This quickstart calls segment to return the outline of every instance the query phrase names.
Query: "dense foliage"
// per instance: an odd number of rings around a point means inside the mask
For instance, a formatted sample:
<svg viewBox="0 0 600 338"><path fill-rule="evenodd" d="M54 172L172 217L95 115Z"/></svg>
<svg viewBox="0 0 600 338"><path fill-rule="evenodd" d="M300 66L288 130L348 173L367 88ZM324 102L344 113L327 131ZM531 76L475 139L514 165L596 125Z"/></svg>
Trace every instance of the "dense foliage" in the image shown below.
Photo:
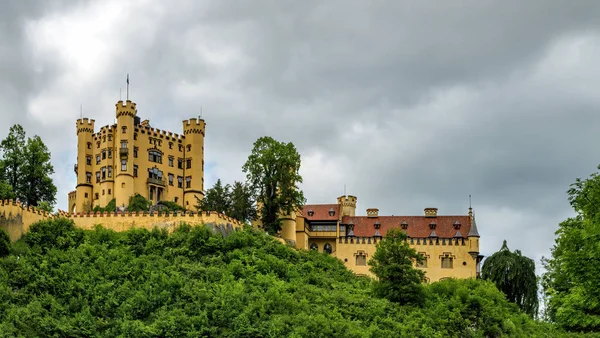
<svg viewBox="0 0 600 338"><path fill-rule="evenodd" d="M254 144L252 151L242 169L246 175L251 189L257 202L260 206L259 214L263 226L271 235L281 231L280 215L291 213L304 205L305 201L303 193L297 185L303 181L299 171L301 163L301 157L292 143L279 142L270 137L261 137Z"/></svg>
<svg viewBox="0 0 600 338"><path fill-rule="evenodd" d="M11 243L9 235L2 229L0 227L0 257L4 257L8 255L10 253Z"/></svg>
<svg viewBox="0 0 600 338"><path fill-rule="evenodd" d="M152 206L152 202L151 202L140 194L136 193L136 194L130 197L129 202L127 209L128 211L133 212L145 211L149 211L151 206Z"/></svg>
<svg viewBox="0 0 600 338"><path fill-rule="evenodd" d="M425 297L422 283L425 277L425 275L423 271L414 267L413 261L422 261L423 257L408 245L406 233L399 229L390 229L380 243L377 244L377 249L369 263L371 271L377 276L378 280L374 285L374 290L376 295L386 298L393 302L398 302L404 304L413 304L418 305L423 303Z"/></svg>
<svg viewBox="0 0 600 338"><path fill-rule="evenodd" d="M50 176L55 171L50 161L51 156L47 147L38 135L26 139L26 133L22 126L17 124L11 127L6 138L0 142L1 157L0 162L0 199L16 198L28 205L37 206L44 202L42 205L45 210L51 209L56 200L57 189Z"/></svg>
<svg viewBox="0 0 600 338"><path fill-rule="evenodd" d="M109 201L105 207L96 206L93 208L93 212L116 212L116 200L114 197L113 199Z"/></svg>
<svg viewBox="0 0 600 338"><path fill-rule="evenodd" d="M207 190L203 200L196 197L197 201L196 209L200 211L216 211L227 215L243 222L249 222L255 219L256 215L256 210L252 191L249 186L241 182L235 181L232 187L230 184L223 185L219 178L214 186Z"/></svg>
<svg viewBox="0 0 600 338"><path fill-rule="evenodd" d="M156 204L159 206L163 208L164 210L169 211L183 211L186 209L177 203L172 201L160 201Z"/></svg>
<svg viewBox="0 0 600 338"><path fill-rule="evenodd" d="M313 251L299 251L283 245L264 233L250 229L235 232L224 238L202 227L181 226L169 235L164 231L135 229L119 234L99 226L93 231L81 232L69 220L55 220L34 225L24 239L12 246L12 254L0 260L0 337L31 336L107 337L421 337L559 337L550 325L537 323L508 302L492 283L476 280L449 280L425 286L425 301L421 307L406 306L373 296L371 279L354 275L336 258Z"/></svg>
<svg viewBox="0 0 600 338"><path fill-rule="evenodd" d="M570 203L577 215L562 222L559 226L551 258L543 261L547 271L542 278L542 283L546 300L546 317L564 328L573 331L600 331L600 179L600 173L595 173L586 179L577 179L568 191Z"/></svg>
<svg viewBox="0 0 600 338"><path fill-rule="evenodd" d="M522 311L531 315L532 317L537 315L538 307L538 281L535 272L535 264L533 260L527 257L523 256L519 250L510 251L505 240L500 250L489 257L485 260L482 269L482 278L491 281L506 295L508 300L518 305Z"/></svg>

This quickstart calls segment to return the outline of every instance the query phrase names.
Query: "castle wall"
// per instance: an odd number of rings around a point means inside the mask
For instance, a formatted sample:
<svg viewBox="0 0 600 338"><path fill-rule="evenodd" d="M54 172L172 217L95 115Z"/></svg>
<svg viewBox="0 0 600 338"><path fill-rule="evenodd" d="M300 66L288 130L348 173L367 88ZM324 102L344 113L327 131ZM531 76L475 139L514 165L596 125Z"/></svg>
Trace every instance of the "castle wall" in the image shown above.
<svg viewBox="0 0 600 338"><path fill-rule="evenodd" d="M23 234L29 230L30 225L36 222L54 217L54 216L36 208L30 207L29 208L25 207L20 203L12 200L0 201L0 228L4 230L9 234L11 241L15 241L21 238Z"/></svg>

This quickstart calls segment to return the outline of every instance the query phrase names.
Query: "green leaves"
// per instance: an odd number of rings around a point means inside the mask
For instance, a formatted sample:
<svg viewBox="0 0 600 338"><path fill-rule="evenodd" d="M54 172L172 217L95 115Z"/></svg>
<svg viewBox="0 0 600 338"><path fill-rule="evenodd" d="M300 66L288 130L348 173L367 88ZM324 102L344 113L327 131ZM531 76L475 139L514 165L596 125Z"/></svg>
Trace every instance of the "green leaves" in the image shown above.
<svg viewBox="0 0 600 338"><path fill-rule="evenodd" d="M298 187L298 183L302 183L302 178L299 172L301 161L300 155L292 143L279 142L270 137L261 137L255 143L252 151L242 169L246 174L248 182L257 202L261 203L260 217L264 228L271 234L275 234L282 229L279 219L281 213L288 214L303 206L306 201L302 192Z"/></svg>
<svg viewBox="0 0 600 338"><path fill-rule="evenodd" d="M533 260L527 257L521 255L520 251L511 252L508 248L507 244L505 240L501 249L489 257L485 260L482 269L482 278L491 281L506 295L508 300L516 304L526 313L534 317L537 315L538 307L538 292L537 278L535 274L535 264Z"/></svg>
<svg viewBox="0 0 600 338"><path fill-rule="evenodd" d="M256 211L253 193L249 186L237 181L234 182L233 187L228 184L224 186L219 178L213 187L208 189L203 199L196 198L198 203L195 208L200 211L216 211L227 215L243 222L248 223L256 218Z"/></svg>

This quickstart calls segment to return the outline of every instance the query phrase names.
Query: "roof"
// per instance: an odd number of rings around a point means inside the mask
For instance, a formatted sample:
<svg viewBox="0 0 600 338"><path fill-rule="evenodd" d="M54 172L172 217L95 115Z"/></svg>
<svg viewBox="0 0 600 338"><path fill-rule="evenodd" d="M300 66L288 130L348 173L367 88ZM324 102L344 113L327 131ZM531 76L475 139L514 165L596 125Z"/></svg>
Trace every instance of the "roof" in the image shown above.
<svg viewBox="0 0 600 338"><path fill-rule="evenodd" d="M340 204L313 204L311 205L304 205L302 212L302 214L306 219L310 221L329 220L336 221L339 219L340 211ZM332 208L335 214L332 216L329 215L329 212ZM309 211L313 211L313 216L309 215Z"/></svg>
<svg viewBox="0 0 600 338"><path fill-rule="evenodd" d="M433 233L429 223L435 222L435 234L440 238L452 238L460 234L464 239L468 236L461 235L466 233L472 236L471 225L471 221L468 215L459 215L455 216L438 216L434 218L422 216L381 216L374 218L370 218L366 216L344 216L342 219L342 224L347 224L351 221L354 225L354 234L358 237L373 237L376 231L374 225L377 220L381 225L379 231L383 237L390 228L401 228L402 222L407 222L407 227L406 232L409 237L416 238L427 238ZM454 224L457 220L461 225L459 231L454 228Z"/></svg>
<svg viewBox="0 0 600 338"><path fill-rule="evenodd" d="M480 235L479 235L475 219L475 215L473 214L473 223L471 227L470 228L468 235L470 237L480 237Z"/></svg>

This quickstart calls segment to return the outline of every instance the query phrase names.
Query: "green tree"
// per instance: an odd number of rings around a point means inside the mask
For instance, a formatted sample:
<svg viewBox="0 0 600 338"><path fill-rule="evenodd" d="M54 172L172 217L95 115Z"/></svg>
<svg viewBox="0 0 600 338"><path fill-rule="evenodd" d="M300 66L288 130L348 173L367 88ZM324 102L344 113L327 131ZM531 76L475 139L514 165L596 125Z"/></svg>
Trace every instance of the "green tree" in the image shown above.
<svg viewBox="0 0 600 338"><path fill-rule="evenodd" d="M6 181L0 180L0 200L10 199L14 199L16 197L12 189L12 188Z"/></svg>
<svg viewBox="0 0 600 338"><path fill-rule="evenodd" d="M256 218L256 209L252 191L249 186L241 182L235 181L231 189L229 197L230 210L228 215L243 222L250 222Z"/></svg>
<svg viewBox="0 0 600 338"><path fill-rule="evenodd" d="M0 142L0 149L2 152L2 164L0 167L2 170L1 176L17 195L20 195L21 189L20 185L22 181L23 168L25 160L24 156L24 151L26 147L25 131L21 125L17 124L11 127L10 127L8 136Z"/></svg>
<svg viewBox="0 0 600 338"><path fill-rule="evenodd" d="M263 227L271 234L275 234L281 230L281 225L279 217L281 213L290 213L302 207L305 202L303 192L298 188L298 183L302 183L302 178L299 173L301 158L295 147L292 143L279 142L270 137L261 137L255 143L252 151L243 167L243 171L246 175L256 201L260 203L261 207L259 212Z"/></svg>
<svg viewBox="0 0 600 338"><path fill-rule="evenodd" d="M542 260L547 271L542 278L542 285L544 292L546 309L545 314L547 318L565 329L573 331L600 331L600 267L600 200L600 173L596 172L586 179L576 179L568 191L569 201L576 213L576 216L563 221L556 233L555 244L551 251L551 258Z"/></svg>
<svg viewBox="0 0 600 338"><path fill-rule="evenodd" d="M403 304L422 304L425 299L424 287L422 285L425 275L423 271L414 267L413 262L419 262L423 260L422 256L409 246L406 233L398 229L389 229L382 240L377 244L376 251L369 263L371 266L370 271L376 275L378 280L374 285L375 294L382 298L386 298L391 301Z"/></svg>
<svg viewBox="0 0 600 338"><path fill-rule="evenodd" d="M500 250L489 257L485 260L482 269L482 278L493 282L497 287L501 291L506 295L508 300L518 305L522 311L533 317L537 316L538 306L538 282L535 273L535 264L533 260L527 257L523 256L519 250L510 251L505 240Z"/></svg>
<svg viewBox="0 0 600 338"><path fill-rule="evenodd" d="M230 190L231 188L229 184L223 185L219 178L211 189L210 187L206 192L205 196L202 200L196 197L198 203L195 207L200 211L214 211L225 214L229 212L231 207L229 198Z"/></svg>
<svg viewBox="0 0 600 338"><path fill-rule="evenodd" d="M34 137L28 139L26 146L23 152L23 162L21 174L19 197L29 205L36 206L42 201L47 202L50 206L55 205L57 189L50 176L54 171L53 167L50 161L50 152L39 136L35 135Z"/></svg>
<svg viewBox="0 0 600 338"><path fill-rule="evenodd" d="M10 253L11 243L9 235L4 230L0 228L0 257L5 257Z"/></svg>
<svg viewBox="0 0 600 338"><path fill-rule="evenodd" d="M141 195L136 193L135 195L130 197L129 202L129 204L127 210L132 212L143 211L149 211L152 204L150 201Z"/></svg>

